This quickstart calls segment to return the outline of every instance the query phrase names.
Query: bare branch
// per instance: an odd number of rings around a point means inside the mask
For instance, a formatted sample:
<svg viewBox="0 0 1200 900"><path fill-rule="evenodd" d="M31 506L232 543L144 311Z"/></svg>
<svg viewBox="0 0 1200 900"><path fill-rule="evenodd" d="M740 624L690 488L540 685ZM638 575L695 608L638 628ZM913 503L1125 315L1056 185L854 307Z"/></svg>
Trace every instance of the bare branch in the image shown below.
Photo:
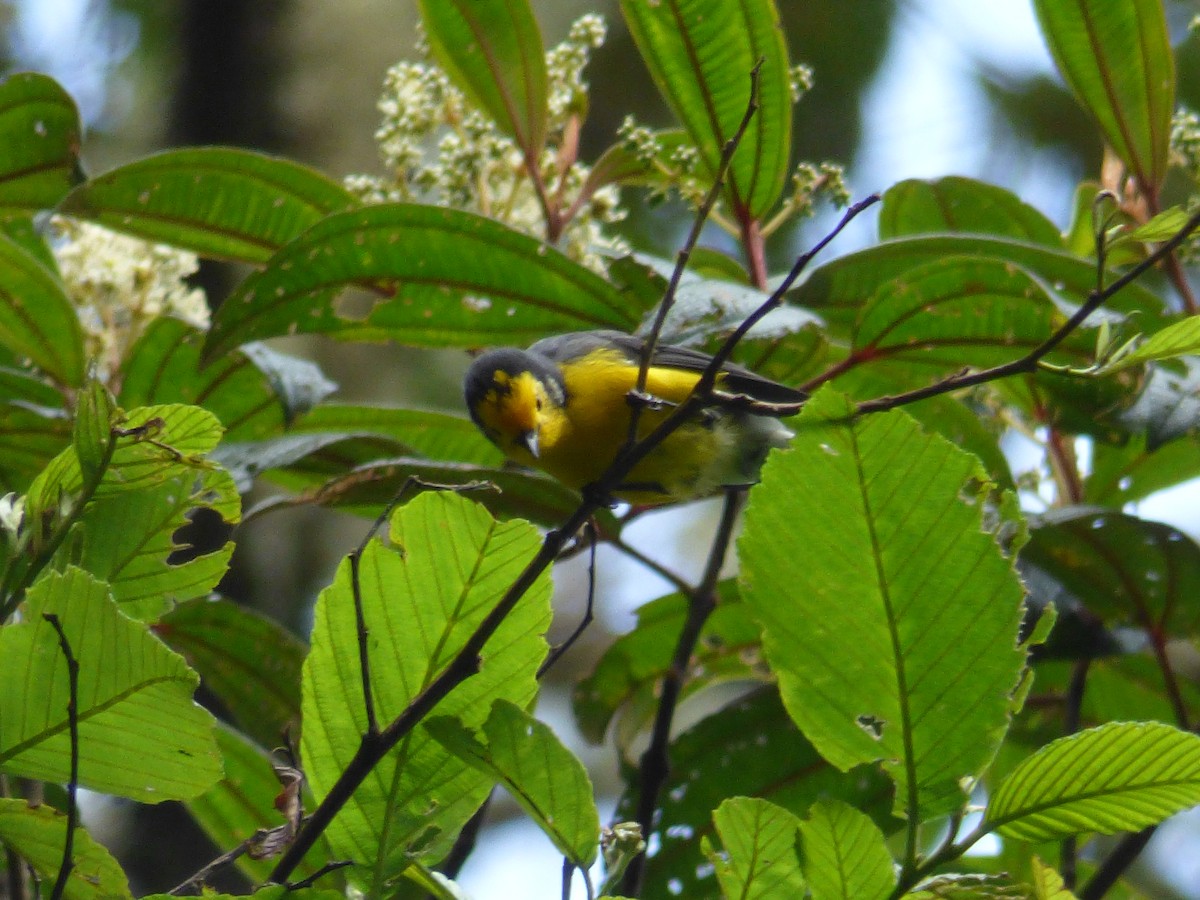
<svg viewBox="0 0 1200 900"><path fill-rule="evenodd" d="M691 230L677 256L676 263L642 351L642 357L635 390L637 397L644 397L651 360L657 347L666 318L674 304L679 284L705 224L718 199L734 154L759 106L759 74L764 61L760 58L750 73L750 94L744 115L733 135L724 145L713 182L693 221ZM633 401L626 446L630 448L636 440L641 404Z"/></svg>
<svg viewBox="0 0 1200 900"><path fill-rule="evenodd" d="M73 653L58 616L50 613L43 613L43 618L56 632L60 649L66 661L68 674L68 704L67 709L70 751L70 772L67 784L67 808L66 837L64 843L63 857L56 880L49 900L61 900L65 893L70 874L74 867L73 855L75 831L78 825L78 810L77 795L79 776L78 684L79 664Z"/></svg>

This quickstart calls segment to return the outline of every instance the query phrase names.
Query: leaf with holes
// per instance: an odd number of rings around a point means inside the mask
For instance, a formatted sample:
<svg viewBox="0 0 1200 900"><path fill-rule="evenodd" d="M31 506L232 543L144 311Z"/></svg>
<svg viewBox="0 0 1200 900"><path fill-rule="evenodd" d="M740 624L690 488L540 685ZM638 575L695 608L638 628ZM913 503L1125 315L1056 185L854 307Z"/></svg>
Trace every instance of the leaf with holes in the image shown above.
<svg viewBox="0 0 1200 900"><path fill-rule="evenodd" d="M752 490L739 550L743 599L764 628L764 650L790 714L824 757L841 769L878 760L897 784L896 812L915 824L962 807L964 784L987 767L1008 725L1011 697L1020 680L1025 651L1016 644L1023 592L1012 563L997 541L1018 530L1009 500L992 509L980 463L939 436L924 434L910 417L898 410L855 420L852 404L829 389L810 400L798 422L791 452L772 455L764 469L761 484ZM956 710L955 728L946 729L940 711ZM995 519L996 534L984 528L985 509ZM813 515L813 509L836 510L837 515Z"/></svg>

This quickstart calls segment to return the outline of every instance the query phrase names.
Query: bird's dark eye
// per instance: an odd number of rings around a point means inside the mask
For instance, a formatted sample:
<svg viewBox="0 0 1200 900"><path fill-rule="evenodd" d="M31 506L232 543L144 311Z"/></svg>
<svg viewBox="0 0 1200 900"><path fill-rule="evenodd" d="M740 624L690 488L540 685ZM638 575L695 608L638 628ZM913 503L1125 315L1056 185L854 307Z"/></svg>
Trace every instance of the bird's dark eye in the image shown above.
<svg viewBox="0 0 1200 900"><path fill-rule="evenodd" d="M536 410L541 411L543 406L543 402L541 398L537 398L536 401Z"/></svg>

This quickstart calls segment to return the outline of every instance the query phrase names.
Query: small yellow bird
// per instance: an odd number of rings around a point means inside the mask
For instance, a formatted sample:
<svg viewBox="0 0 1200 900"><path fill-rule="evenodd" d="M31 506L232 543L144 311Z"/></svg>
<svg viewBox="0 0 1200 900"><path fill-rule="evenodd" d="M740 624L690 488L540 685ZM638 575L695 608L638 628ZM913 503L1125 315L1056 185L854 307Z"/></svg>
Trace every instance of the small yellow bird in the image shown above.
<svg viewBox="0 0 1200 900"><path fill-rule="evenodd" d="M596 482L614 460L627 440L632 409L627 394L636 387L644 340L615 331L587 331L542 339L526 350L500 347L476 358L465 376L464 393L469 413L479 429L513 461L542 469L576 491ZM753 484L770 448L786 446L793 434L775 418L724 407L708 407L678 429L636 465L612 497L639 505L656 505L705 496L722 487ZM658 346L650 362L645 392L664 402L662 408L644 407L638 419L638 437L646 436L688 396L712 358L705 353L676 346ZM718 374L717 388L767 402L795 404L804 401L806 394L729 363Z"/></svg>

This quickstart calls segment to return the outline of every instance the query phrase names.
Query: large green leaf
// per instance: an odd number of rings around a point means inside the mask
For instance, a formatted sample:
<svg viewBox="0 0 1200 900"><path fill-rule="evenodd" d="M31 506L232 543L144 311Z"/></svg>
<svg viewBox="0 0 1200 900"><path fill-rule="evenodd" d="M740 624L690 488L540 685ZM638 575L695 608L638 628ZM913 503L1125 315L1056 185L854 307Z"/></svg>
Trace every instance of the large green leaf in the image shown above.
<svg viewBox="0 0 1200 900"><path fill-rule="evenodd" d="M67 816L46 805L30 806L24 800L0 798L0 844L27 861L45 884L54 884L63 858L67 826ZM76 826L72 866L63 896L68 900L118 900L132 897L126 876L118 863L101 844L94 841L84 828Z"/></svg>
<svg viewBox="0 0 1200 900"><path fill-rule="evenodd" d="M290 161L236 148L205 147L174 150L143 158L90 180L71 193L61 206L62 211L144 239L186 248L207 256L258 264L266 262L275 251L326 215L352 207L356 201L344 188L312 169Z"/></svg>
<svg viewBox="0 0 1200 900"><path fill-rule="evenodd" d="M774 0L742 0L736 4L717 0L622 0L621 6L628 28L661 93L699 150L707 174L715 174L725 143L734 135L747 110L751 90L750 73L761 60L757 110L731 164L726 193L739 218L762 219L778 199L788 174L792 104L786 47Z"/></svg>
<svg viewBox="0 0 1200 900"><path fill-rule="evenodd" d="M549 727L513 703L501 699L496 701L482 729L482 740L457 720L444 717L428 721L427 728L436 739L456 755L500 782L557 848L574 866L588 868L597 857L600 828L591 782L580 760L567 749Z"/></svg>
<svg viewBox="0 0 1200 900"><path fill-rule="evenodd" d="M1056 226L1040 212L1022 201L1014 194L995 185L958 176L949 176L933 181L911 179L899 182L884 192L879 221L879 235L882 240L912 235L940 232L963 232L996 235L1057 248L1062 248L1062 239Z"/></svg>
<svg viewBox="0 0 1200 900"><path fill-rule="evenodd" d="M830 390L814 396L798 421L792 450L769 458L760 485L753 489L739 548L743 599L764 627L764 648L790 713L825 758L842 769L879 760L897 783L896 810L914 823L961 807L965 783L988 764L1007 726L1012 693L1020 677L1024 652L1015 644L1023 594L1011 562L983 524L985 477L975 460L939 436L924 434L906 414L896 411L854 420L850 403ZM956 709L955 728L946 728L939 711Z"/></svg>
<svg viewBox="0 0 1200 900"><path fill-rule="evenodd" d="M162 640L182 655L200 675L207 690L217 697L244 733L268 748L283 742L289 728L295 729L300 719L300 672L307 649L303 642L277 623L229 601L195 600L178 606L162 618L153 629Z"/></svg>
<svg viewBox="0 0 1200 900"><path fill-rule="evenodd" d="M71 97L52 78L36 73L19 73L0 81L0 217L50 208L57 204L79 178L80 123L78 111Z"/></svg>
<svg viewBox="0 0 1200 900"><path fill-rule="evenodd" d="M1200 802L1200 737L1160 723L1111 723L1054 741L1021 764L1002 782L988 804L985 825L1005 837L1026 841L1048 841L1091 832L1110 834L1122 831L1136 831Z"/></svg>
<svg viewBox="0 0 1200 900"><path fill-rule="evenodd" d="M1175 69L1162 0L1130 0L1115 3L1108 0L1035 0L1034 5L1044 36L1062 76L1099 125L1105 139L1146 190L1156 194L1167 168L1171 119L1175 105Z"/></svg>
<svg viewBox="0 0 1200 900"><path fill-rule="evenodd" d="M291 333L338 333L344 336L386 338L409 344L461 346L484 343L527 342L553 332L602 327L633 330L641 310L599 276L541 242L484 217L456 210L411 204L384 204L329 216L279 251L264 270L249 277L217 311L204 353L211 360L251 340ZM342 315L332 299L344 287L372 285L391 295L362 316Z"/></svg>
<svg viewBox="0 0 1200 900"><path fill-rule="evenodd" d="M36 366L61 383L76 387L83 381L84 357L82 333L77 314L56 275L9 238L0 233L0 343L18 357L26 357Z"/></svg>
<svg viewBox="0 0 1200 900"><path fill-rule="evenodd" d="M670 753L671 767L649 842L658 849L646 859L644 900L668 900L673 897L708 897L717 895L715 874L701 851L701 841L714 835L712 812L727 798L740 795L760 797L797 815L803 815L818 797L836 797L868 813L887 826L893 786L875 768L863 767L843 774L827 763L794 727L773 688L763 688L707 717L673 740ZM633 818L635 790L632 786L622 798L614 818L619 821Z"/></svg>
<svg viewBox="0 0 1200 900"><path fill-rule="evenodd" d="M1027 544L1021 551L1022 560L1036 565L1082 602L1093 615L1098 616L1108 625L1133 625L1154 634L1167 634L1178 637L1195 636L1200 625L1200 613L1193 599L1200 595L1200 548L1191 538L1173 527L1101 507L1071 507L1054 510L1038 519Z"/></svg>
<svg viewBox="0 0 1200 900"><path fill-rule="evenodd" d="M1017 359L1043 343L1068 316L1056 305L1044 286L1028 273L1005 260L952 256L909 269L902 279L881 286L863 307L853 337L853 353L869 361L886 361L891 376L926 383L932 375L943 375L969 366L981 368ZM1060 354L1061 359L1084 364L1093 345L1089 341L1073 355Z"/></svg>
<svg viewBox="0 0 1200 900"><path fill-rule="evenodd" d="M80 669L78 697L79 745L79 779L82 786L147 802L190 798L204 791L220 777L220 757L212 736L213 717L191 700L199 679L178 656L149 634L145 626L120 614L105 585L80 569L70 568L64 573L48 573L27 591L26 622L0 629L0 656L6 661L0 669L0 771L59 783L69 778L68 686L67 669L53 627L41 617L45 613L57 614Z"/></svg>
<svg viewBox="0 0 1200 900"><path fill-rule="evenodd" d="M496 604L540 545L536 530L524 522L497 523L478 505L450 493L426 493L397 511L390 525L396 551L375 540L369 544L359 566L361 598L369 639L373 693L380 723L388 723L437 677ZM374 896L415 859L434 861L446 853L455 834L487 796L492 781L447 751L420 725L378 764L326 832L335 857L355 859L364 889ZM367 726L349 565L342 566L333 585L321 594L316 607L311 651L304 665L302 754L306 777L320 800L350 761ZM547 650L543 634L550 620L548 575L542 575L482 649L481 671L456 687L430 714L455 716L471 727L482 725L495 698L527 705L536 693L536 672Z"/></svg>
<svg viewBox="0 0 1200 900"><path fill-rule="evenodd" d="M528 159L536 163L545 140L548 114L546 59L540 30L527 0L420 0L419 7L433 56L453 79L503 130L512 135Z"/></svg>
<svg viewBox="0 0 1200 900"><path fill-rule="evenodd" d="M760 798L734 797L723 802L712 814L724 852L717 853L706 838L704 842L705 851L713 865L724 897L742 900L767 900L778 897L800 897L804 895L804 882L796 852L797 829L800 821L793 813Z"/></svg>
<svg viewBox="0 0 1200 900"><path fill-rule="evenodd" d="M799 824L801 839L801 865L814 900L882 899L889 896L896 883L894 864L881 832L870 818L842 801L823 799L814 805L808 817Z"/></svg>
<svg viewBox="0 0 1200 900"><path fill-rule="evenodd" d="M920 265L953 256L973 257L1007 261L1019 266L1054 288L1056 294L1071 303L1083 304L1096 285L1095 263L1063 251L1009 238L968 235L927 235L892 239L870 248L843 256L813 271L803 283L789 291L788 299L848 329L867 300L906 272ZM1153 321L1162 313L1163 302L1149 289L1133 283L1109 301L1109 306L1120 311L1138 310L1142 322Z"/></svg>
<svg viewBox="0 0 1200 900"><path fill-rule="evenodd" d="M387 442L380 441L380 447L390 447L388 455L394 455L398 446L432 459L451 460L497 466L503 463L503 455L468 418L430 411L330 404L322 404L298 419L288 431L292 434L309 434L336 433L387 438Z"/></svg>

